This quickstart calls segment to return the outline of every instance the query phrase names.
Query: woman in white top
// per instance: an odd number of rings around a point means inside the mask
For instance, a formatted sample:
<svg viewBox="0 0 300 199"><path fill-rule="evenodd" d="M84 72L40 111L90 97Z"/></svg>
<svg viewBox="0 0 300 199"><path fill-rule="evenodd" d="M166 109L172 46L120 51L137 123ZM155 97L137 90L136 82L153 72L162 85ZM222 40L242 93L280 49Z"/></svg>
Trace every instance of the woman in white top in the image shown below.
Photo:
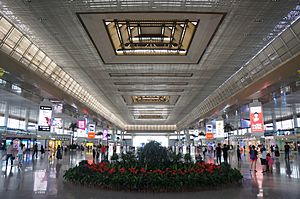
<svg viewBox="0 0 300 199"><path fill-rule="evenodd" d="M18 164L18 167L21 167L22 165L23 159L23 155L24 151L20 145L19 145L17 149Z"/></svg>

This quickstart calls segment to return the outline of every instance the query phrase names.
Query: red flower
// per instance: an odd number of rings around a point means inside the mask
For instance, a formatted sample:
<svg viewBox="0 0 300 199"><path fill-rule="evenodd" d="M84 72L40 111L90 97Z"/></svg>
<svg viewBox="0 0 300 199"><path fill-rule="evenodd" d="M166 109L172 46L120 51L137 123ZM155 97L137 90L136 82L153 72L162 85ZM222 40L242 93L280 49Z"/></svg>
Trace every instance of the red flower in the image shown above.
<svg viewBox="0 0 300 199"><path fill-rule="evenodd" d="M101 168L102 167L107 166L107 163L106 162L102 162L98 164Z"/></svg>
<svg viewBox="0 0 300 199"><path fill-rule="evenodd" d="M120 174L121 173L125 173L126 171L127 170L123 167L119 169Z"/></svg>
<svg viewBox="0 0 300 199"><path fill-rule="evenodd" d="M141 168L140 171L142 173L146 173L146 172L145 168Z"/></svg>
<svg viewBox="0 0 300 199"><path fill-rule="evenodd" d="M136 174L137 174L137 172L136 168L130 168L128 169L131 173Z"/></svg>
<svg viewBox="0 0 300 199"><path fill-rule="evenodd" d="M116 172L115 168L112 168L108 170L108 174L112 174Z"/></svg>

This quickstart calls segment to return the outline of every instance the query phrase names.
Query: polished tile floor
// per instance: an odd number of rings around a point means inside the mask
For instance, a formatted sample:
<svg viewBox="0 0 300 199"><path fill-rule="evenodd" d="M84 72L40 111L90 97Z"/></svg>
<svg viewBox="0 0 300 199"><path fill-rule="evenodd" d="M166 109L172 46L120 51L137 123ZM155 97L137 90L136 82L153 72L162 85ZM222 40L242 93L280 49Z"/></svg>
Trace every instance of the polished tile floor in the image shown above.
<svg viewBox="0 0 300 199"><path fill-rule="evenodd" d="M234 155L231 156L231 164L235 167L240 169L244 177L243 184L239 186L223 188L218 188L214 190L197 192L177 193L146 193L124 192L117 192L101 190L91 187L84 187L64 182L62 176L65 170L73 166L83 159L91 159L91 153L69 152L63 156L63 159L59 161L50 159L47 157L38 157L38 159L32 160L30 154L26 154L26 159L22 168L18 169L16 166L12 167L9 165L6 171L4 160L0 164L1 171L0 182L0 199L18 198L22 199L37 198L86 199L94 199L99 198L112 199L130 199L144 199L148 198L163 199L177 199L185 197L191 199L195 198L224 199L245 198L300 199L300 174L299 170L300 162L300 155L293 155L289 161L285 161L283 157L276 160L273 169L273 173L261 174L261 168L258 161L257 173L250 173L249 168L248 156L243 156L240 164L238 165ZM212 158L207 157L206 161L213 162Z"/></svg>

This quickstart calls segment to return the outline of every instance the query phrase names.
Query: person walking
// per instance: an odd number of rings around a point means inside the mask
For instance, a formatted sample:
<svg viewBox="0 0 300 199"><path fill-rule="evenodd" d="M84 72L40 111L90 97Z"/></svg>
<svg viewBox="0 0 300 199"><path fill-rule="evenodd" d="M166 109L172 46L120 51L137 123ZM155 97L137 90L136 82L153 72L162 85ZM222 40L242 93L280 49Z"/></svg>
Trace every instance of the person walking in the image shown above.
<svg viewBox="0 0 300 199"><path fill-rule="evenodd" d="M284 145L285 155L285 159L289 160L290 147L286 141L286 144Z"/></svg>
<svg viewBox="0 0 300 199"><path fill-rule="evenodd" d="M273 168L273 164L274 162L272 157L271 156L269 152L266 157L267 161L268 172L269 170L272 174L273 170L272 172Z"/></svg>
<svg viewBox="0 0 300 199"><path fill-rule="evenodd" d="M13 142L11 142L7 149L6 156L6 170L8 165L8 161L10 158L11 166L13 166L14 155L14 151Z"/></svg>
<svg viewBox="0 0 300 199"><path fill-rule="evenodd" d="M261 159L260 157L262 168L262 173L266 172L267 170L267 162L266 157L267 153L266 149L262 144L261 149Z"/></svg>
<svg viewBox="0 0 300 199"><path fill-rule="evenodd" d="M222 149L224 162L227 163L228 163L228 146L225 144L224 144Z"/></svg>
<svg viewBox="0 0 300 199"><path fill-rule="evenodd" d="M37 160L38 156L38 144L37 143L33 146L33 150L32 159L34 159L34 155L35 155Z"/></svg>
<svg viewBox="0 0 300 199"><path fill-rule="evenodd" d="M241 159L241 157L240 146L238 144L237 147L237 159L239 163Z"/></svg>
<svg viewBox="0 0 300 199"><path fill-rule="evenodd" d="M270 154L273 159L275 156L275 154L274 145L271 145L270 149L271 153L272 154Z"/></svg>
<svg viewBox="0 0 300 199"><path fill-rule="evenodd" d="M23 161L23 155L25 150L24 149L21 145L22 144L20 144L17 149L17 153L18 163L18 168L21 168Z"/></svg>
<svg viewBox="0 0 300 199"><path fill-rule="evenodd" d="M92 153L93 157L93 160L97 159L96 158L96 149L93 145Z"/></svg>
<svg viewBox="0 0 300 199"><path fill-rule="evenodd" d="M100 147L98 145L96 148L96 160L99 161L100 153Z"/></svg>
<svg viewBox="0 0 300 199"><path fill-rule="evenodd" d="M56 154L56 158L59 160L62 159L62 147L61 149L60 145L58 145Z"/></svg>
<svg viewBox="0 0 300 199"><path fill-rule="evenodd" d="M246 146L244 144L243 148L244 156L246 155Z"/></svg>
<svg viewBox="0 0 300 199"><path fill-rule="evenodd" d="M252 171L257 172L256 169L257 157L258 153L254 145L252 145L252 146L249 153L250 153L250 157L251 163L250 171L254 170Z"/></svg>
<svg viewBox="0 0 300 199"><path fill-rule="evenodd" d="M221 156L222 150L221 145L219 142L218 145L216 148L216 154L217 160L217 164L221 164Z"/></svg>
<svg viewBox="0 0 300 199"><path fill-rule="evenodd" d="M206 156L207 148L203 146L202 148L203 158L205 159Z"/></svg>
<svg viewBox="0 0 300 199"><path fill-rule="evenodd" d="M41 153L41 157L44 157L45 150L42 144L41 147L41 151L40 149Z"/></svg>
<svg viewBox="0 0 300 199"><path fill-rule="evenodd" d="M106 147L103 145L101 147L101 159L104 160L105 160Z"/></svg>

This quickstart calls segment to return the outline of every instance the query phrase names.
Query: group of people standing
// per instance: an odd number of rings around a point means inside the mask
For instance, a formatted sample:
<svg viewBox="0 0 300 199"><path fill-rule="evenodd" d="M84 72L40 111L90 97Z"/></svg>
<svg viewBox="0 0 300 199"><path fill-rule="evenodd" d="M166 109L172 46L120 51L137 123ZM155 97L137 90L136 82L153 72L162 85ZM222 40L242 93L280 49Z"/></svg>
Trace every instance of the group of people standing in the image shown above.
<svg viewBox="0 0 300 199"><path fill-rule="evenodd" d="M93 160L99 160L100 154L101 152L101 160L104 160L105 159L105 155L107 150L105 145L101 145L101 144L98 146L93 147L92 151L93 155Z"/></svg>
<svg viewBox="0 0 300 199"><path fill-rule="evenodd" d="M222 148L220 143L218 143L218 146L216 148L216 154L217 160L217 164L221 164L221 157L223 152L223 155L224 163L228 163L228 151L229 149L227 145L225 143Z"/></svg>
<svg viewBox="0 0 300 199"><path fill-rule="evenodd" d="M249 151L251 164L250 171L252 171L257 172L256 167L257 162L259 153L258 152L259 150L260 154L260 159L262 167L262 173L269 172L273 173L272 172L272 171L274 160L275 157L279 157L280 156L279 149L278 145L275 146L271 145L270 148L269 153L266 148L263 144L259 146L258 151L254 145L248 147L251 149Z"/></svg>

